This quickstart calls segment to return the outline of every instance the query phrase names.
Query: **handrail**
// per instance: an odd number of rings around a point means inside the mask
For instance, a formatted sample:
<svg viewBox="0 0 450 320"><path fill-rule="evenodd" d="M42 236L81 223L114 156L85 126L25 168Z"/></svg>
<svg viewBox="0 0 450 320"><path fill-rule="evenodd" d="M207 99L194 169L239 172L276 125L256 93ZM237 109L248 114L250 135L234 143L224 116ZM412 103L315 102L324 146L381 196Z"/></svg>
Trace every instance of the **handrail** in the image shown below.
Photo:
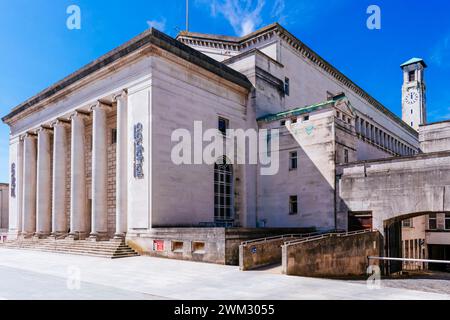
<svg viewBox="0 0 450 320"><path fill-rule="evenodd" d="M331 232L316 236L304 239L299 239L291 241L285 242L284 246L296 245L294 244L305 243L310 241L321 240L319 239L329 238L334 236L339 237L343 237L373 232L375 232L378 230L367 229L366 230L362 230L347 232Z"/></svg>
<svg viewBox="0 0 450 320"><path fill-rule="evenodd" d="M382 257L371 256L367 256L368 260L380 260L395 261L414 262L436 263L441 263L450 264L450 261L446 260L437 260L425 259L405 258Z"/></svg>
<svg viewBox="0 0 450 320"><path fill-rule="evenodd" d="M303 239L312 237L324 234L331 232L336 232L336 230L331 230L333 231L315 232L310 233L294 234L287 234L278 236L268 237L250 240L242 242L241 241L241 245L253 244L260 243L264 243L268 241L289 238L301 238Z"/></svg>

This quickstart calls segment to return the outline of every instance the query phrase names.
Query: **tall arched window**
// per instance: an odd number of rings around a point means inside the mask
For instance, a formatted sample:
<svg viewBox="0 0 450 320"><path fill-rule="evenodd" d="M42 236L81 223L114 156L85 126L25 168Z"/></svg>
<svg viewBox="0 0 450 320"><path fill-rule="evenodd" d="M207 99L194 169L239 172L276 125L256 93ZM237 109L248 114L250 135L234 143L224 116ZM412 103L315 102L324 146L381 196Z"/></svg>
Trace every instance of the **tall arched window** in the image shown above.
<svg viewBox="0 0 450 320"><path fill-rule="evenodd" d="M233 167L229 162L226 157L221 157L216 163L214 169L214 190L215 196L214 203L215 213L214 211L215 220L219 222L222 221L228 221L233 220Z"/></svg>

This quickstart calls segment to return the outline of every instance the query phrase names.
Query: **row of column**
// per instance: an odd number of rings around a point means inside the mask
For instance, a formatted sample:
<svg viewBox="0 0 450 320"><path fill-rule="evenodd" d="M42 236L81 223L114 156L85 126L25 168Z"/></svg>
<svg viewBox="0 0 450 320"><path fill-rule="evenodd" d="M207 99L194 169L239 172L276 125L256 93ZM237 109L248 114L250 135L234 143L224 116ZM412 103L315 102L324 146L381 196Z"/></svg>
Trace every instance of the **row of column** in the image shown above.
<svg viewBox="0 0 450 320"><path fill-rule="evenodd" d="M108 134L107 117L109 105L99 102L90 109L93 118L92 127L92 209L90 222L87 208L86 168L85 157L86 135L85 119L91 115L80 111L73 112L69 121L57 120L52 123L50 128L43 127L37 130L37 134L27 133L23 138L23 180L22 203L22 234L27 237L31 236L46 237L51 234L57 237L65 235L70 228L70 237L76 239L83 239L89 236L93 239L100 240L106 240L108 235L107 185L108 165L107 138ZM126 195L127 140L126 109L126 96L125 92L116 97L117 107L116 184L116 237L120 238L124 237L127 230ZM71 151L70 184L70 224L68 227L66 193L68 168L66 158L70 147ZM71 127L71 146L67 144L68 127ZM50 141L53 133L53 147Z"/></svg>
<svg viewBox="0 0 450 320"><path fill-rule="evenodd" d="M395 153L402 155L410 155L414 154L414 150L403 144L399 141L392 137L388 134L377 128L373 125L365 121L361 118L357 117L356 122L355 128L357 133L360 134L373 142L382 146L390 150Z"/></svg>

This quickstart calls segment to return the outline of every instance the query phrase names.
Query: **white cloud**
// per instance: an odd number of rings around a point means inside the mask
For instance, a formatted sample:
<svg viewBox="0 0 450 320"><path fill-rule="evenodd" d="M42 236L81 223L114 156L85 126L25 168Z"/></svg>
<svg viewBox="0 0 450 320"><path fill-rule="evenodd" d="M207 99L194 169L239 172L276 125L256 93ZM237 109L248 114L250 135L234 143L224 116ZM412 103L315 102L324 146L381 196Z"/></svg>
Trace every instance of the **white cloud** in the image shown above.
<svg viewBox="0 0 450 320"><path fill-rule="evenodd" d="M285 1L286 0L275 0L271 13L271 17L279 22L279 23L284 24L286 21L287 16L284 14L285 6L286 8Z"/></svg>
<svg viewBox="0 0 450 320"><path fill-rule="evenodd" d="M166 25L166 19L164 18L160 20L151 20L147 21L149 28L153 28L157 29L161 31L165 31Z"/></svg>
<svg viewBox="0 0 450 320"><path fill-rule="evenodd" d="M450 66L450 34L448 34L440 41L439 41L433 49L431 56L431 62L440 67L446 67Z"/></svg>
<svg viewBox="0 0 450 320"><path fill-rule="evenodd" d="M263 21L261 14L263 8L265 4L264 0L217 0L212 2L210 6L211 10L211 14L214 18L219 14L223 16L230 24L237 35L242 36L254 31L259 27L260 27Z"/></svg>

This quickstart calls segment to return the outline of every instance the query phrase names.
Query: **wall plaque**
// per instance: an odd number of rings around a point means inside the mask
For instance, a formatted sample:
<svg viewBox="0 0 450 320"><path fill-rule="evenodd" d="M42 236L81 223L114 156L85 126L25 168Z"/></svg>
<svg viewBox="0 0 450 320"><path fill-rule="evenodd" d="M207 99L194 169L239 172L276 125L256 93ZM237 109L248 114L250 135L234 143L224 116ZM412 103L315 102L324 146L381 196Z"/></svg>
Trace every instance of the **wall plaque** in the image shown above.
<svg viewBox="0 0 450 320"><path fill-rule="evenodd" d="M16 165L17 164L13 163L11 165L11 183L10 187L11 191L11 196L12 198L16 198Z"/></svg>
<svg viewBox="0 0 450 320"><path fill-rule="evenodd" d="M143 167L144 158L143 135L143 126L140 122L134 126L134 177L137 179L142 179L144 178Z"/></svg>

